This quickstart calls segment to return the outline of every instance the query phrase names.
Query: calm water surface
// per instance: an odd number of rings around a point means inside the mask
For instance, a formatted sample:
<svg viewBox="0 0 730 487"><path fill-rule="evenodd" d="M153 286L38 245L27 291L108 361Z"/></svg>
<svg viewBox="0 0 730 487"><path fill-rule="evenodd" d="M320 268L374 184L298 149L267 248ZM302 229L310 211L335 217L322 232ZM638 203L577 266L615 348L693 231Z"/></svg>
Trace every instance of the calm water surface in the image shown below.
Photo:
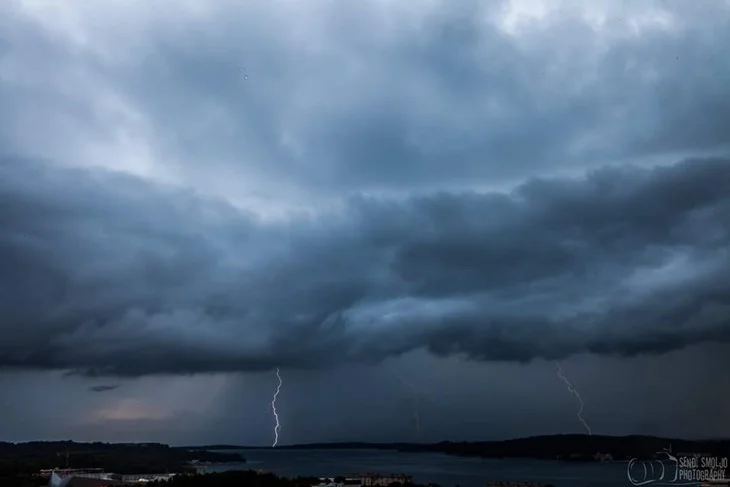
<svg viewBox="0 0 730 487"><path fill-rule="evenodd" d="M630 487L626 472L626 463L606 464L591 463L587 464L543 461L476 459L429 453L407 453L372 450L282 450L263 449L239 451L247 460L246 469L262 469L284 476L333 476L356 472L403 473L413 476L415 483L437 483L444 487L484 487L486 480L528 481L550 483L558 487ZM235 467L216 467L218 471Z"/></svg>

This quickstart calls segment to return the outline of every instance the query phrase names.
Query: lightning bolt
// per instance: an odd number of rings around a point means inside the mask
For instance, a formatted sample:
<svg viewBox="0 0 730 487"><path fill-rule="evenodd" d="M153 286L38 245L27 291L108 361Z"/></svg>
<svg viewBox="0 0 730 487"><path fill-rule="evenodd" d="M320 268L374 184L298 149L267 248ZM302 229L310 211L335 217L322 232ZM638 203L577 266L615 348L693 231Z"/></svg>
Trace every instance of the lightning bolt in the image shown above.
<svg viewBox="0 0 730 487"><path fill-rule="evenodd" d="M420 439L421 430L420 426L420 422L419 399L418 391L415 385L411 383L406 380L397 372L393 371L394 374L406 387L410 389L413 395L413 404L414 408L413 412L415 429L417 438Z"/></svg>
<svg viewBox="0 0 730 487"><path fill-rule="evenodd" d="M274 431L274 440L272 446L272 448L276 447L278 443L279 437L279 432L281 428L279 418L276 407L276 402L282 386L283 382L281 377L279 368L277 366L276 371L276 375L278 380L278 384L275 392L272 399L271 404L271 408L275 422Z"/></svg>
<svg viewBox="0 0 730 487"><path fill-rule="evenodd" d="M583 425L587 431L589 435L593 435L591 429L587 423L584 419L582 415L584 407L584 403L579 393L575 390L570 382L563 374L562 369L560 363L556 361L556 368L557 376L565 383L567 387L569 392L576 396L579 402L579 408L577 412L577 416L579 420Z"/></svg>
<svg viewBox="0 0 730 487"><path fill-rule="evenodd" d="M421 433L420 422L419 403L419 399L416 395L416 397L414 397L414 420L416 432L416 437L419 441L420 439Z"/></svg>

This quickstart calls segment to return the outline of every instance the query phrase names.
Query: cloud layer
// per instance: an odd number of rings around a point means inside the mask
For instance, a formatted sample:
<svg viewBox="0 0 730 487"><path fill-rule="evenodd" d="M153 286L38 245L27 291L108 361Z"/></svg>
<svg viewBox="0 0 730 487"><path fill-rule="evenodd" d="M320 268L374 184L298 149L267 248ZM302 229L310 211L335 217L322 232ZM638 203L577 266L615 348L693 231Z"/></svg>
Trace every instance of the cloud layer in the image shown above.
<svg viewBox="0 0 730 487"><path fill-rule="evenodd" d="M271 444L270 403L276 379L271 367L281 367L286 384L280 398L283 443L338 440L473 440L582 430L572 397L547 360L557 359L585 400L584 415L596 433L702 436L726 434L728 349L730 114L730 3L726 0L691 2L684 0L471 0L258 2L177 0L173 9L163 1L16 0L0 3L0 387L0 437L15 440L65 438L111 441ZM541 409L527 407L537 395ZM412 421L418 413L423 437Z"/></svg>
<svg viewBox="0 0 730 487"><path fill-rule="evenodd" d="M730 162L724 159L690 160L670 166L645 169L628 166L602 169L580 179L534 179L507 193L445 193L394 200L361 197L350 199L342 209L312 217L268 223L223 203L181 190L106 171L64 168L34 161L5 158L0 165L0 313L3 317L0 362L5 367L69 369L99 374L124 375L325 367L348 361L374 361L422 348L441 355L462 354L476 360L528 361L536 357L559 359L588 350L600 354L661 353L701 341L730 341Z"/></svg>
<svg viewBox="0 0 730 487"><path fill-rule="evenodd" d="M6 151L82 165L103 166L194 187L269 213L338 199L344 193L364 191L404 194L465 187L513 184L533 176L586 170L612 161L699 155L728 149L730 67L725 48L730 42L730 10L721 2L648 1L639 3L518 0L495 2L418 1L408 7L381 0L352 5L324 0L300 10L287 1L271 1L264 7L223 0L204 5L182 2L174 11L136 2L93 7L81 0L68 0L59 12L45 2L23 0L3 18L2 31L0 139Z"/></svg>

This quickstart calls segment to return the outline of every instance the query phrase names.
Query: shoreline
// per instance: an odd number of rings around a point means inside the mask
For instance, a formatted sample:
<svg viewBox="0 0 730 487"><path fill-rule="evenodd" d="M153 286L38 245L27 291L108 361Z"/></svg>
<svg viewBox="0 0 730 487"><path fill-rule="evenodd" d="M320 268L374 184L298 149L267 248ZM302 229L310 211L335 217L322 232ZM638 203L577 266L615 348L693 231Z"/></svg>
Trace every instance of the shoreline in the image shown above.
<svg viewBox="0 0 730 487"><path fill-rule="evenodd" d="M521 459L555 461L570 463L626 463L633 459L640 460L652 460L662 453L672 449L677 456L688 456L697 455L723 457L730 457L730 440L687 440L635 435L631 436L577 435L549 435L497 441L464 442L412 443L397 442L389 443L348 442L281 445L274 448L267 446L226 445L222 444L199 446L194 448L221 452L237 450L243 453L247 450L368 450L395 451L407 453L434 453L473 458L496 459Z"/></svg>

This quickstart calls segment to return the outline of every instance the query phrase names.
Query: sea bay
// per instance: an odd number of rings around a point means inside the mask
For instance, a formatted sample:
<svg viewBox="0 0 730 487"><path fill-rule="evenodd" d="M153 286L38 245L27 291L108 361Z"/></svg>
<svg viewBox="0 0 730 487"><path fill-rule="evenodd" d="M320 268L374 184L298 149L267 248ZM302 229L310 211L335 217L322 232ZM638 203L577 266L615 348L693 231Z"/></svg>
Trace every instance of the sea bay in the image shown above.
<svg viewBox="0 0 730 487"><path fill-rule="evenodd" d="M236 468L266 470L282 476L315 476L319 477L343 475L360 472L403 473L413 476L416 483L436 483L443 487L484 487L486 482L498 480L518 482L534 482L551 484L557 487L622 487L631 485L627 476L627 463L595 463L565 462L517 459L486 459L461 457L435 453L417 453L380 450L333 450L247 449L239 451L248 461L243 466L212 466L208 471L219 471Z"/></svg>

